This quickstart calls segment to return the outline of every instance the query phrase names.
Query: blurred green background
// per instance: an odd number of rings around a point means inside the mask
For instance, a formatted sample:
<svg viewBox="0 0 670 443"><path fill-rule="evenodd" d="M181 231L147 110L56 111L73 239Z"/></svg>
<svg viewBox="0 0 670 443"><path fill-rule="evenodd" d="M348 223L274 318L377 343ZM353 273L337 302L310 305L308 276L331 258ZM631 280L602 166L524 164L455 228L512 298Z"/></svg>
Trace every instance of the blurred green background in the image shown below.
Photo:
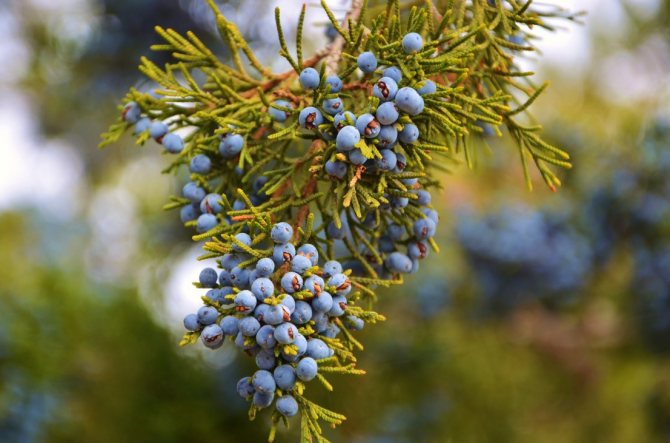
<svg viewBox="0 0 670 443"><path fill-rule="evenodd" d="M583 26L571 25L537 42L545 55L522 61L553 85L535 105L535 114L545 125L548 138L573 154L575 168L563 174L564 187L554 195L537 180L533 193L525 188L516 150L506 139L482 139L477 170L458 168L443 177L444 190L433 198L443 217L438 238L442 252L431 256L403 287L382 291L379 309L389 320L362 332L361 367L369 372L364 378L334 377L335 393L311 389L321 403L350 417L341 428L326 433L335 442L377 443L388 442L670 442L670 2L659 0L556 1L566 7L588 11ZM167 164L154 147L136 148L129 137L107 150L96 149L99 133L117 117L116 104L128 86L151 88L136 73L137 60L156 40L153 25L196 31L216 50L220 50L207 9L201 0L5 0L0 3L0 285L0 442L263 442L268 429L267 414L250 423L246 417L247 404L235 394L235 381L251 369L251 362L227 346L216 352L177 348L182 317L198 304L199 295L189 283L197 278L196 248L175 214L160 210L168 195L179 188L179 180L159 174ZM276 70L286 68L277 57L271 3L283 5L287 23L295 22L298 2L246 0L221 5ZM326 43L324 17L314 5L308 15L311 50ZM294 430L281 434L278 441L295 441ZM329 2L341 13L347 1Z"/></svg>

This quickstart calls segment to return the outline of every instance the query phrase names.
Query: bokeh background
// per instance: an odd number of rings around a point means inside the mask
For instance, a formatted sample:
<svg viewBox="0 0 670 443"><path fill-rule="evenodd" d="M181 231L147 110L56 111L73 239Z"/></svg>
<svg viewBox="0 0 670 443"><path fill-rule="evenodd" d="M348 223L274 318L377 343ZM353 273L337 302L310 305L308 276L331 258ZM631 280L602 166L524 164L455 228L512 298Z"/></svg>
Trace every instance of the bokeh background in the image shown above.
<svg viewBox="0 0 670 443"><path fill-rule="evenodd" d="M522 61L552 87L535 105L535 116L545 124L547 137L573 154L575 168L563 174L564 186L557 194L549 191L536 179L533 193L525 188L516 150L506 139L482 139L476 171L461 166L442 178L444 189L433 197L442 217L438 241L442 246L403 287L382 291L379 309L389 320L363 331L362 378L334 377L335 393L311 390L322 403L350 417L341 428L326 433L335 442L375 443L398 442L670 442L670 2L659 0L556 0L562 7L585 10L584 25L561 24L557 34L540 33L543 56ZM160 209L169 195L179 189L179 180L159 174L167 163L154 146L136 147L129 136L107 150L96 149L100 131L117 118L117 103L128 86L151 88L136 72L137 61L156 40L153 25L195 31L225 58L203 0L0 0L0 389L0 442L263 442L268 428L267 413L251 424L246 417L247 404L234 393L236 380L249 371L252 362L227 346L216 352L177 348L183 316L197 306L200 294L189 283L198 277L197 250L175 216ZM237 22L268 64L281 71L286 66L277 58L272 8L282 5L287 31L296 20L300 2L247 0L222 3L225 14ZM315 4L308 12L308 43L312 51L326 43L325 17ZM280 435L278 441L296 441L295 429ZM341 14L348 2L336 0L329 2Z"/></svg>

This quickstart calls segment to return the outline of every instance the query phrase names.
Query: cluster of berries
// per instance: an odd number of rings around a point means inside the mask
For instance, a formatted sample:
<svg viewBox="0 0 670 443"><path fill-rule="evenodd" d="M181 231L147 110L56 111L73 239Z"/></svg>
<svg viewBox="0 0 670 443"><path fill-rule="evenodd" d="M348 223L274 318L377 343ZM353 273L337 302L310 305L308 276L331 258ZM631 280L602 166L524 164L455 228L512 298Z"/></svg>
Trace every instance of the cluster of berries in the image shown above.
<svg viewBox="0 0 670 443"><path fill-rule="evenodd" d="M431 200L431 194L427 191L421 189L413 192L418 198L412 199L401 197L396 199L403 200L400 206L393 205L396 198L390 199L392 203L381 207L381 214L387 217L379 217L385 225L380 228L375 213L369 213L360 224L351 225L345 212L340 218L341 227L337 227L335 221L331 221L326 228L327 235L332 239L337 240L354 237L350 231L356 230L362 236L362 230L370 230L383 233L376 238L376 249L383 261L379 261L372 252L363 244L360 249L361 255L380 277L385 278L391 277L391 273L415 273L419 267L419 260L427 257L431 246L429 243L434 236L439 222L439 216L436 210L429 207ZM345 266L357 275L366 275L362 265L358 260L345 261ZM413 210L422 215L414 221L409 221L402 211L409 205Z"/></svg>
<svg viewBox="0 0 670 443"><path fill-rule="evenodd" d="M174 132L170 132L168 124L162 121L153 120L146 116L142 116L142 110L136 102L129 102L124 107L122 113L122 117L125 122L135 125L134 130L135 135L139 135L143 133L148 132L151 138L163 145L167 152L174 154L180 153L184 148L184 141L182 137Z"/></svg>
<svg viewBox="0 0 670 443"><path fill-rule="evenodd" d="M212 230L220 223L220 217L225 217L225 220L232 224L232 221L225 216L224 206L222 205L223 198L221 194L213 193L207 193L206 188L194 181L190 181L185 184L182 189L182 196L191 202L180 209L180 220L185 224L195 220L197 233L203 233ZM267 177L261 175L253 182L252 187L254 193L250 197L252 204L259 204L266 200L266 196L259 192L260 190L267 181ZM195 174L207 174L206 170L197 167L202 164L211 164L208 157L203 154L198 154L191 160L190 167L191 172ZM234 199L231 205L233 210L245 209L246 205L241 199ZM232 199L228 194L226 200Z"/></svg>
<svg viewBox="0 0 670 443"><path fill-rule="evenodd" d="M394 150L398 146L415 144L420 136L419 128L411 122L411 117L421 114L424 108L423 96L435 93L438 86L429 79L410 85L403 81L402 71L394 65L383 70L381 78L376 79L372 86L372 94L375 98L368 110L358 115L345 109L345 105L339 94L343 88L343 81L336 75L329 75L324 80L328 86L326 95L319 107L307 106L300 111L298 121L301 128L308 130L316 130L324 140L335 144L336 153L344 154L326 162L324 167L327 174L341 180L347 175L348 163L355 168L362 165L368 173L381 172L402 172L406 164L405 155ZM316 90L322 86L322 78L316 69L309 67L300 72L299 80L302 87L307 90ZM358 67L366 76L377 72L378 60L372 52L362 52L357 59ZM403 48L408 55L420 51L423 46L422 37L416 33L409 33L403 39ZM271 111L276 120L283 121L289 116L283 111L291 107L288 102L281 100L274 103L277 108ZM367 143L376 148L377 152L367 149Z"/></svg>
<svg viewBox="0 0 670 443"><path fill-rule="evenodd" d="M241 396L252 400L254 406L261 409L270 406L277 394L276 409L285 416L292 416L298 413L298 402L291 394L299 381L308 382L317 376L319 361L333 356L336 352L328 343L340 334L342 325L355 331L364 327L364 320L347 312L352 283L339 262L332 260L319 267L319 253L313 245L306 243L296 248L290 241L293 236L293 228L287 223L282 222L272 226L271 239L274 244L268 256L258 259L245 251L253 245L252 237L245 233L236 234L231 253L222 256L220 272L208 267L200 273L199 280L201 287L210 288L206 296L207 303L195 313L185 316L184 325L187 330L199 334L203 345L213 349L221 347L227 335L238 347L254 358L259 369L250 377L246 377L239 381L237 389Z"/></svg>

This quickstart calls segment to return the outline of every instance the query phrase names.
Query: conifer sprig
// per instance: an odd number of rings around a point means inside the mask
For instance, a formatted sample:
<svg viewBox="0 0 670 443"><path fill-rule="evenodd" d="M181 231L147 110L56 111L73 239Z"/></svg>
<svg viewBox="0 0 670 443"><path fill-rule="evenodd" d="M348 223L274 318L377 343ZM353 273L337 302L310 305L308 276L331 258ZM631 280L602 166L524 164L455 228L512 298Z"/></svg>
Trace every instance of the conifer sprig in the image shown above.
<svg viewBox="0 0 670 443"><path fill-rule="evenodd" d="M553 19L578 20L578 16L556 8L536 7L531 0L420 0L408 2L356 0L340 22L324 0L320 1L336 34L330 44L309 57L304 52L306 5L300 11L294 48L285 36L279 7L274 11L280 52L292 69L276 74L260 62L236 25L221 14L213 0L206 0L215 14L217 30L230 55L223 61L194 34L156 27L163 43L152 46L152 50L169 52L173 59L162 67L143 57L138 69L157 86L152 93L131 89L125 97L121 119L102 135L101 147L118 140L127 131L133 129L139 146L153 138L175 157L165 172L175 172L185 165L192 173L180 196L173 196L165 209L179 209L184 226L197 229L193 241L204 241L202 259L215 259L223 271L207 270L196 287L214 288L203 299L202 313L190 318L181 345L201 341L214 349L223 343L224 331L213 320L240 321L258 304L272 310L289 301L313 304L323 289L340 297L340 304L319 318L294 325L282 317L292 334L322 341L332 354L318 359L319 373L310 374L326 389L333 390L328 374L362 375L364 371L356 367L356 353L364 348L352 332L385 319L373 310L379 288L403 283L403 274L417 272L420 259L440 251L433 237L439 218L432 206L430 190L440 188L435 172L446 171L463 162L474 167L476 138L508 135L516 143L527 183L531 186L530 162L553 191L561 183L553 168L571 168L569 154L545 141L530 111L548 85L535 86L532 73L519 69L518 58L535 50L533 26L554 30ZM299 410L302 442L326 442L319 421L337 426L346 418L305 398L306 384L299 380L292 388L275 390L286 402L273 413L270 441L274 439L279 422ZM270 256L278 270L271 275L276 292L249 295L249 272ZM273 358L297 367L300 347L288 341L274 348ZM255 394L249 418L274 401L263 384ZM272 232L278 223L307 249L297 253L287 239L277 240ZM257 336L239 334L233 342L248 352L259 347ZM305 257L319 259L300 268L290 285L280 279ZM332 276L325 266L342 267ZM248 379L241 389L247 395ZM254 312L262 323L264 314Z"/></svg>

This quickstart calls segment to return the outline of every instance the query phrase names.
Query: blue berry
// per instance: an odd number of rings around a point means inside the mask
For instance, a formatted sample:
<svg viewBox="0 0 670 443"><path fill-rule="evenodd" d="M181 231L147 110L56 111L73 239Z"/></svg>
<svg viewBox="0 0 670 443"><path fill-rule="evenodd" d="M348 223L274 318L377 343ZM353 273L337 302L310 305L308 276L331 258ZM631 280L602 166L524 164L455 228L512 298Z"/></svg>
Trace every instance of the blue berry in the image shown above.
<svg viewBox="0 0 670 443"><path fill-rule="evenodd" d="M200 203L200 211L203 213L211 213L215 214L223 212L223 207L220 202L221 198L222 198L220 194L212 193L205 196Z"/></svg>
<svg viewBox="0 0 670 443"><path fill-rule="evenodd" d="M242 200L238 199L234 200L234 201L232 206L233 210L241 210L246 208L246 206L245 204Z"/></svg>
<svg viewBox="0 0 670 443"><path fill-rule="evenodd" d="M336 338L339 334L341 331L339 327L332 323L329 323L326 329L322 333L323 336L330 338Z"/></svg>
<svg viewBox="0 0 670 443"><path fill-rule="evenodd" d="M229 270L235 267L243 261L243 260L240 254L232 253L228 253L223 256L220 263L222 268Z"/></svg>
<svg viewBox="0 0 670 443"><path fill-rule="evenodd" d="M238 293L235 298L234 302L236 306L235 311L245 314L250 314L254 309L256 307L257 301L256 297L251 292L247 290L243 290Z"/></svg>
<svg viewBox="0 0 670 443"><path fill-rule="evenodd" d="M141 114L141 110L139 106L136 102L130 102L125 105L122 114L122 119L128 123L134 124L137 123L140 118Z"/></svg>
<svg viewBox="0 0 670 443"><path fill-rule="evenodd" d="M343 315L346 309L347 301L345 297L341 295L336 295L338 296L333 297L333 302L331 308L327 313L329 317L339 317Z"/></svg>
<svg viewBox="0 0 670 443"><path fill-rule="evenodd" d="M343 179L347 174L347 164L343 162L339 161L334 161L328 160L324 166L326 173L331 176L339 179ZM358 134L357 130L356 132L357 136Z"/></svg>
<svg viewBox="0 0 670 443"><path fill-rule="evenodd" d="M355 316L350 315L346 317L346 321L344 322L348 329L354 330L358 331L363 329L365 324L365 322L361 319L360 318Z"/></svg>
<svg viewBox="0 0 670 443"><path fill-rule="evenodd" d="M331 349L321 339L316 338L308 340L307 353L306 351L307 356L311 357L316 360L327 358L331 356Z"/></svg>
<svg viewBox="0 0 670 443"><path fill-rule="evenodd" d="M287 307L282 305L274 305L268 307L264 315L264 320L266 324L273 325L278 325L285 321L290 320L290 313Z"/></svg>
<svg viewBox="0 0 670 443"><path fill-rule="evenodd" d="M244 146L244 138L239 134L224 134L222 140L219 145L219 151L222 156L227 159L232 158L239 154Z"/></svg>
<svg viewBox="0 0 670 443"><path fill-rule="evenodd" d="M428 206L431 202L431 195L428 191L424 190L420 190L416 192L416 193L418 197L416 201L419 205L424 206Z"/></svg>
<svg viewBox="0 0 670 443"><path fill-rule="evenodd" d="M255 407L262 409L270 406L274 399L274 392L259 392L254 392L252 402Z"/></svg>
<svg viewBox="0 0 670 443"><path fill-rule="evenodd" d="M314 68L308 67L301 71L299 77L299 81L301 85L304 89L315 89L319 87L320 81L320 76L318 71Z"/></svg>
<svg viewBox="0 0 670 443"><path fill-rule="evenodd" d="M239 233L235 235L235 239L246 246L251 246L252 241L250 236L246 233ZM233 251L238 252L244 252L244 249L239 245L235 242L234 242L232 246Z"/></svg>
<svg viewBox="0 0 670 443"><path fill-rule="evenodd" d="M294 397L289 395L284 395L279 398L276 402L275 406L278 412L282 415L288 417L292 417L296 415L299 409L298 404Z"/></svg>
<svg viewBox="0 0 670 443"><path fill-rule="evenodd" d="M135 124L134 135L138 135L148 130L151 124L151 119L147 118L148 117L143 117Z"/></svg>
<svg viewBox="0 0 670 443"><path fill-rule="evenodd" d="M361 53L358 57L357 62L358 66L363 72L368 74L374 72L377 66L377 60L374 54L370 51Z"/></svg>
<svg viewBox="0 0 670 443"><path fill-rule="evenodd" d="M197 226L196 228L198 233L204 233L214 228L218 225L218 221L215 215L211 214L203 214L198 217L197 222Z"/></svg>
<svg viewBox="0 0 670 443"><path fill-rule="evenodd" d="M189 167L191 172L199 174L206 174L210 172L211 166L211 161L209 157L203 154L200 154L195 156L191 159Z"/></svg>
<svg viewBox="0 0 670 443"><path fill-rule="evenodd" d="M308 290L313 294L317 296L324 290L325 286L324 280L320 276L316 275L312 275L305 280L303 287Z"/></svg>
<svg viewBox="0 0 670 443"><path fill-rule="evenodd" d="M383 101L389 101L394 99L398 91L398 87L397 82L393 79L389 77L383 77L373 86L373 95Z"/></svg>
<svg viewBox="0 0 670 443"><path fill-rule="evenodd" d="M421 86L417 91L421 96L435 93L437 90L437 85L432 80L428 79L424 81L423 81Z"/></svg>
<svg viewBox="0 0 670 443"><path fill-rule="evenodd" d="M338 131L347 125L351 125L355 124L356 120L356 116L352 112L348 111L343 112L339 113L334 116L333 125Z"/></svg>
<svg viewBox="0 0 670 443"><path fill-rule="evenodd" d="M337 239L343 239L346 233L344 225L339 228L338 229L335 223L336 222L331 221L328 226L327 229L327 233L330 238Z"/></svg>
<svg viewBox="0 0 670 443"><path fill-rule="evenodd" d="M410 54L415 53L421 50L423 46L423 39L418 33L412 32L405 35L402 40L402 46L405 53Z"/></svg>
<svg viewBox="0 0 670 443"><path fill-rule="evenodd" d="M291 294L298 291L302 288L303 283L303 279L298 273L294 272L287 272L282 276L281 281L281 285L285 292Z"/></svg>
<svg viewBox="0 0 670 443"><path fill-rule="evenodd" d="M312 309L310 304L306 302L302 301L297 301L294 312L291 315L291 320L293 323L301 325L307 323L311 319L312 315Z"/></svg>
<svg viewBox="0 0 670 443"><path fill-rule="evenodd" d="M226 335L233 336L237 335L239 331L239 321L237 317L230 315L223 317L220 323L221 328Z"/></svg>
<svg viewBox="0 0 670 443"><path fill-rule="evenodd" d="M226 299L225 296L232 293L232 288L228 287L218 289L211 289L206 293L206 297L213 301L222 303L226 303Z"/></svg>
<svg viewBox="0 0 670 443"><path fill-rule="evenodd" d="M266 324L259 329L256 335L256 341L259 346L264 349L272 349L276 345L276 341L274 337L274 333L275 329L273 326ZM269 306L267 305L261 305L264 306Z"/></svg>
<svg viewBox="0 0 670 443"><path fill-rule="evenodd" d="M391 238L387 235L383 235L379 238L378 243L379 252L388 253L392 252L396 250L395 244Z"/></svg>
<svg viewBox="0 0 670 443"><path fill-rule="evenodd" d="M314 245L306 243L299 247L297 251L297 255L306 256L310 261L312 266L316 266L318 264L318 260L319 256L318 251Z"/></svg>
<svg viewBox="0 0 670 443"><path fill-rule="evenodd" d="M251 382L257 392L273 393L276 388L276 384L273 375L269 371L265 370L258 370L253 374Z"/></svg>
<svg viewBox="0 0 670 443"><path fill-rule="evenodd" d="M205 197L206 193L204 189L200 187L194 182L187 182L182 189L182 195L186 198L195 203L199 203Z"/></svg>
<svg viewBox="0 0 670 443"><path fill-rule="evenodd" d="M351 151L350 151L348 155L348 158L351 163L358 166L359 165L363 165L368 159L365 157L360 149L355 149Z"/></svg>
<svg viewBox="0 0 670 443"><path fill-rule="evenodd" d="M290 116L290 112L275 108L271 106L268 111L271 117L275 120L279 122L284 122ZM272 104L285 108L293 108L292 104L285 100L277 100Z"/></svg>
<svg viewBox="0 0 670 443"><path fill-rule="evenodd" d="M274 286L273 282L269 279L264 277L255 279L251 285L251 289L252 293L256 296L259 301L261 301L273 295L274 293Z"/></svg>
<svg viewBox="0 0 670 443"><path fill-rule="evenodd" d="M268 277L274 272L275 266L274 261L269 258L261 258L256 264L256 272L259 277Z"/></svg>
<svg viewBox="0 0 670 443"><path fill-rule="evenodd" d="M336 75L329 75L326 80L326 81L330 86L330 93L337 93L341 91L343 87L343 83L341 79Z"/></svg>
<svg viewBox="0 0 670 443"><path fill-rule="evenodd" d="M354 149L355 145L360 141L360 134L356 127L352 126L345 126L341 128L336 138L336 147L338 151L343 152L349 151Z"/></svg>
<svg viewBox="0 0 670 443"><path fill-rule="evenodd" d="M184 147L184 143L182 138L180 135L173 133L168 133L162 138L161 142L166 150L171 153L176 154L181 152Z"/></svg>
<svg viewBox="0 0 670 443"><path fill-rule="evenodd" d="M355 127L357 128L361 136L362 135L366 138L374 138L378 135L381 128L380 122L376 120L372 114L366 113L368 114L363 114L357 118Z"/></svg>
<svg viewBox="0 0 670 443"><path fill-rule="evenodd" d="M326 330L329 324L329 319L325 312L318 312L313 315L312 321L314 321L314 328L317 333L321 333ZM330 306L332 307L332 297L330 300L331 304Z"/></svg>
<svg viewBox="0 0 670 443"><path fill-rule="evenodd" d="M296 255L293 259L291 263L291 267L292 271L297 273L302 274L308 270L312 265L311 260L303 255Z"/></svg>
<svg viewBox="0 0 670 443"><path fill-rule="evenodd" d="M215 324L210 324L203 329L200 338L204 345L209 348L214 349L219 347L223 342L224 336L223 332L219 326Z"/></svg>
<svg viewBox="0 0 670 443"><path fill-rule="evenodd" d="M408 255L413 259L422 259L427 256L429 251L428 246L424 241L413 241L407 247L408 251Z"/></svg>
<svg viewBox="0 0 670 443"><path fill-rule="evenodd" d="M197 331L201 329L202 327L198 319L198 315L191 313L193 314L189 314L184 318L183 323L185 328L189 331Z"/></svg>
<svg viewBox="0 0 670 443"><path fill-rule="evenodd" d="M274 369L274 377L276 384L280 389L285 390L290 390L294 387L296 382L296 378L295 369L290 365L281 365Z"/></svg>
<svg viewBox="0 0 670 443"><path fill-rule="evenodd" d="M393 146L396 142L398 133L396 128L392 125L387 126L382 126L377 141L377 145L381 148L389 148ZM394 162L392 170L395 168L395 162Z"/></svg>
<svg viewBox="0 0 670 443"><path fill-rule="evenodd" d="M337 261L333 260L329 261L327 261L323 266L324 277L328 278L336 274L342 273L343 269L341 264Z"/></svg>
<svg viewBox="0 0 670 443"><path fill-rule="evenodd" d="M305 357L301 359L296 368L296 374L299 379L303 381L309 381L313 379L316 375L318 370L318 366L316 362L313 358L309 357Z"/></svg>
<svg viewBox="0 0 670 443"><path fill-rule="evenodd" d="M264 186L268 181L270 179L266 176L258 176L254 181L252 185L252 188L254 192L258 193Z"/></svg>
<svg viewBox="0 0 670 443"><path fill-rule="evenodd" d="M327 99L323 101L322 106L323 110L328 114L333 115L340 113L343 109L344 105L341 99L338 96L337 98Z"/></svg>
<svg viewBox="0 0 670 443"><path fill-rule="evenodd" d="M434 210L429 208L423 208L422 212L437 225L439 222L439 217L438 212Z"/></svg>
<svg viewBox="0 0 670 443"><path fill-rule="evenodd" d="M402 253L398 252L393 252L386 258L385 263L386 267L392 272L397 273L409 273L412 268L412 263L410 258L406 255Z"/></svg>
<svg viewBox="0 0 670 443"><path fill-rule="evenodd" d="M382 171L390 171L394 169L396 165L397 160L396 156L394 152L388 149L381 149L380 153L382 157L379 159L377 159L375 163L378 169Z"/></svg>
<svg viewBox="0 0 670 443"><path fill-rule="evenodd" d="M318 312L323 313L327 312L332 308L333 300L332 296L326 291L322 291L319 296L315 297L312 301L312 310Z"/></svg>
<svg viewBox="0 0 670 443"><path fill-rule="evenodd" d="M296 303L294 298L291 295L285 294L283 298L282 297L282 302L281 304L287 308L290 315L294 312Z"/></svg>
<svg viewBox="0 0 670 443"><path fill-rule="evenodd" d="M383 76L386 77L393 79L396 83L400 83L402 79L402 71L397 67L393 66L388 68L383 71Z"/></svg>
<svg viewBox="0 0 670 443"><path fill-rule="evenodd" d="M432 219L428 218L424 218L415 221L413 225L413 230L415 237L419 240L425 240L434 236L436 229L436 224Z"/></svg>
<svg viewBox="0 0 670 443"><path fill-rule="evenodd" d="M259 278L257 275L255 268L253 269L248 268L248 279L249 289L251 289L251 286L255 280Z"/></svg>
<svg viewBox="0 0 670 443"><path fill-rule="evenodd" d="M265 322L265 316L267 313L270 307L269 305L262 303L256 305L256 307L253 312L254 317L258 319L261 322Z"/></svg>
<svg viewBox="0 0 670 443"><path fill-rule="evenodd" d="M291 323L283 323L275 328L274 336L278 343L285 344L292 344L295 340L298 335L298 331L295 325Z"/></svg>
<svg viewBox="0 0 670 443"><path fill-rule="evenodd" d="M371 229L375 228L377 226L378 222L374 213L370 212L366 216L363 223L366 228ZM384 196L388 197L387 195Z"/></svg>
<svg viewBox="0 0 670 443"><path fill-rule="evenodd" d="M415 143L418 139L420 134L419 135L419 130L417 126L413 124L406 124L400 132L397 138L402 142L407 144L411 144Z"/></svg>
<svg viewBox="0 0 670 443"><path fill-rule="evenodd" d="M255 336L260 328L260 323L255 317L251 316L247 316L239 320L238 326L240 331L244 336L249 337Z"/></svg>
<svg viewBox="0 0 670 443"><path fill-rule="evenodd" d="M244 377L238 381L236 389L238 394L243 398L247 399L251 397L255 393L255 389L251 382L251 377Z"/></svg>
<svg viewBox="0 0 670 443"><path fill-rule="evenodd" d="M419 114L423 111L424 105L423 98L419 95L417 91L409 87L402 87L396 95L395 102L400 110L413 116Z"/></svg>
<svg viewBox="0 0 670 443"><path fill-rule="evenodd" d="M230 272L232 281L234 286L240 289L248 289L250 286L249 279L250 275L250 271L248 269L240 268L236 266Z"/></svg>
<svg viewBox="0 0 670 443"><path fill-rule="evenodd" d="M392 102L385 102L378 107L375 115L378 121L383 125L391 125L397 121L399 117L399 113L396 104Z"/></svg>
<svg viewBox="0 0 670 443"><path fill-rule="evenodd" d="M257 354L255 358L256 364L259 369L266 370L270 371L270 370L274 369L275 365L275 358L274 354L270 351L266 350L262 350Z"/></svg>
<svg viewBox="0 0 670 443"><path fill-rule="evenodd" d="M276 265L280 266L284 263L292 261L296 251L294 246L290 242L285 244L280 244L275 246L273 250L273 259Z"/></svg>
<svg viewBox="0 0 670 443"><path fill-rule="evenodd" d="M351 283L348 277L344 274L340 273L341 274L336 274L331 277L328 281L328 285L335 286L337 295L347 295L351 290Z"/></svg>
<svg viewBox="0 0 670 443"><path fill-rule="evenodd" d="M271 237L275 244L284 244L290 241L293 235L293 229L290 224L285 222L281 222L274 225L271 230Z"/></svg>
<svg viewBox="0 0 670 443"><path fill-rule="evenodd" d="M409 202L409 198L405 197L396 196L391 199L391 207L396 208L404 208L408 206Z"/></svg>
<svg viewBox="0 0 670 443"><path fill-rule="evenodd" d="M211 288L216 287L218 278L217 271L212 268L205 268L200 272L199 276L199 280L200 284L204 287L209 287Z"/></svg>
<svg viewBox="0 0 670 443"><path fill-rule="evenodd" d="M165 136L169 131L167 124L159 121L153 121L149 127L150 136L155 139L158 140Z"/></svg>
<svg viewBox="0 0 670 443"><path fill-rule="evenodd" d="M405 232L405 228L402 226L398 224L393 223L388 226L387 231L388 234L391 239L395 242L401 241L403 237Z"/></svg>
<svg viewBox="0 0 670 443"><path fill-rule="evenodd" d="M418 181L418 179L416 178L408 178L406 179L402 179L402 183L406 185L407 187L412 188Z"/></svg>

